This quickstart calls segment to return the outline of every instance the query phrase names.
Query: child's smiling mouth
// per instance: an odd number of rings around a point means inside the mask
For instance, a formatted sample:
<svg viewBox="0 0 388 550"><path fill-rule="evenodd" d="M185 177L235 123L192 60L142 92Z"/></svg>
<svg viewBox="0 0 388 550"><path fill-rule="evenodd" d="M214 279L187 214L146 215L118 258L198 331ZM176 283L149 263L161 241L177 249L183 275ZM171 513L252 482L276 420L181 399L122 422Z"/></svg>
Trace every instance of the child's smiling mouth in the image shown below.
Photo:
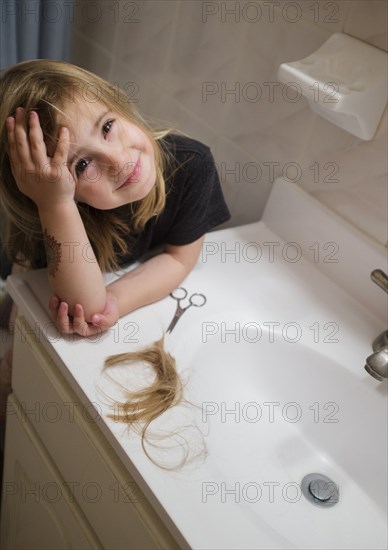
<svg viewBox="0 0 388 550"><path fill-rule="evenodd" d="M126 187L133 183L133 182L138 181L138 177L140 172L141 167L140 162L140 157L139 157L135 165L133 170L129 176L116 190L116 191Z"/></svg>

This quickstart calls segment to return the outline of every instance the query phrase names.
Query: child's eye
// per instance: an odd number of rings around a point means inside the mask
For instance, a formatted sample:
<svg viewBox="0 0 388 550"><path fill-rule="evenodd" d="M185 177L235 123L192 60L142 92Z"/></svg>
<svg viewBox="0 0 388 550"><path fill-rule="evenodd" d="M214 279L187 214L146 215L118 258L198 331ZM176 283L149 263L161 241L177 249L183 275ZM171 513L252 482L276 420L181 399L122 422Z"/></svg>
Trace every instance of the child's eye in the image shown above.
<svg viewBox="0 0 388 550"><path fill-rule="evenodd" d="M102 128L102 131L104 135L108 134L111 129L112 126L114 122L114 120L110 120L106 122L105 122Z"/></svg>
<svg viewBox="0 0 388 550"><path fill-rule="evenodd" d="M89 161L85 159L82 159L78 161L76 165L75 170L77 177L78 177L82 174L89 164Z"/></svg>

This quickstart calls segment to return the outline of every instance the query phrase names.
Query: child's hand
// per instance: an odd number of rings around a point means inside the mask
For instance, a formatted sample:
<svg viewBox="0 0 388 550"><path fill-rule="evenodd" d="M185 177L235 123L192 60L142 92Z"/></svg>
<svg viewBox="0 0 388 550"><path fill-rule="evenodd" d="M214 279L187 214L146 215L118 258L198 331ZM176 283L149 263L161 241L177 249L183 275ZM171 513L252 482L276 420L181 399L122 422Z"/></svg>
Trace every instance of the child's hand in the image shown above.
<svg viewBox="0 0 388 550"><path fill-rule="evenodd" d="M33 200L40 210L54 207L65 202L74 202L75 182L67 166L69 147L69 132L67 128L61 128L59 140L52 158L48 156L43 134L37 113L32 111L29 116L29 129L28 133L25 124L25 109L18 107L14 118L9 116L6 121L10 160L12 173L21 192Z"/></svg>
<svg viewBox="0 0 388 550"><path fill-rule="evenodd" d="M71 334L75 333L85 337L96 335L108 329L112 326L116 324L119 318L119 312L117 298L111 293L107 291L107 296L105 308L103 312L92 317L91 322L86 322L82 305L78 304L74 305L74 313L73 317L69 317L68 306L67 302L61 302L58 297L54 295L50 299L49 306L51 314L60 332L64 334Z"/></svg>

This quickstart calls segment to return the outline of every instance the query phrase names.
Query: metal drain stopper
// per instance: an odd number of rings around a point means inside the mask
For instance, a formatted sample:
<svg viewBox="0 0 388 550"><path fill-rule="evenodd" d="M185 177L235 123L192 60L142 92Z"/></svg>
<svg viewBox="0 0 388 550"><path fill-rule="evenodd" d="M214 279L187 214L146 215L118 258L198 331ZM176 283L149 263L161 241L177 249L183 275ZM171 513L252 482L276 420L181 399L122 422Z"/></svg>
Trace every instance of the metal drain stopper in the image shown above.
<svg viewBox="0 0 388 550"><path fill-rule="evenodd" d="M339 500L339 492L338 485L325 475L317 473L311 473L304 477L301 484L301 490L305 497L311 502L322 507L330 507L336 504Z"/></svg>
<svg viewBox="0 0 388 550"><path fill-rule="evenodd" d="M333 490L332 486L322 479L317 479L319 480L311 481L308 487L310 492L312 496L320 501L326 502L331 498Z"/></svg>

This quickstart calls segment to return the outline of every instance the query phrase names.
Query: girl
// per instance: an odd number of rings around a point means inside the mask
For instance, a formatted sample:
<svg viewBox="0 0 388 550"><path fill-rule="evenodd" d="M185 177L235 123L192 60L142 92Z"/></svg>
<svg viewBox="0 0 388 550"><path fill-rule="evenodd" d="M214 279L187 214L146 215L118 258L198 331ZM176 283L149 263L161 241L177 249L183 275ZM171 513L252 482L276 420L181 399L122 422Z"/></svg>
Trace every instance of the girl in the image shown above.
<svg viewBox="0 0 388 550"><path fill-rule="evenodd" d="M198 141L165 130L156 131L137 113L125 94L96 75L68 63L48 60L35 60L21 63L9 69L0 80L0 195L5 225L1 239L7 256L12 263L38 268L47 266L48 278L52 291L49 309L60 331L89 336L113 326L120 317L140 307L165 297L184 280L197 262L205 233L230 218L210 149ZM106 287L102 272L115 269L141 259L140 265ZM144 254L155 249L159 252L144 260Z"/></svg>
<svg viewBox="0 0 388 550"><path fill-rule="evenodd" d="M1 113L0 190L6 221L4 241L8 255L13 262L29 262L32 267L42 267L47 261L48 277L53 293L49 308L62 333L75 332L84 336L109 328L123 315L168 295L191 271L198 258L205 233L230 217L209 148L197 141L165 131L155 131L141 118L125 95L99 77L83 69L64 62L37 60L21 63L8 70L1 80ZM160 245L164 250L106 287L101 273L140 259L146 252Z"/></svg>

